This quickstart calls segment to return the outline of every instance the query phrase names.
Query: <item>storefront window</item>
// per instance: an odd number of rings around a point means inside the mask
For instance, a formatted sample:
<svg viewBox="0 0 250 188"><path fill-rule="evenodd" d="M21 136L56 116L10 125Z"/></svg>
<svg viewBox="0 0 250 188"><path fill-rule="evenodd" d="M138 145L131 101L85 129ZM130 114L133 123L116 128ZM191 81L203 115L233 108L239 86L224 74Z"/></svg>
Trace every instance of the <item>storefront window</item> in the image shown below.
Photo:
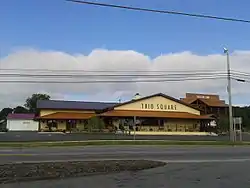
<svg viewBox="0 0 250 188"><path fill-rule="evenodd" d="M150 119L141 119L141 125L144 126L158 126L159 124L159 123L158 119L152 118L148 118Z"/></svg>

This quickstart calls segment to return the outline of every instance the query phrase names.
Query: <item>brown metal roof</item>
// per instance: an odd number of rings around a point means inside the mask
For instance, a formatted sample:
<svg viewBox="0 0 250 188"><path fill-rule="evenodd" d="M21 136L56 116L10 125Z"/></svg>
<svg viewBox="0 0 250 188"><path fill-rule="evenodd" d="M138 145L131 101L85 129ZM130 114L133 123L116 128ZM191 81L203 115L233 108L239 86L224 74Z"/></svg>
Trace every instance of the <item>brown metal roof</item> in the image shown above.
<svg viewBox="0 0 250 188"><path fill-rule="evenodd" d="M228 106L225 102L224 100L220 100L219 95L209 94L190 93L186 93L186 98L181 98L181 102L182 101L188 104L192 104L194 102L198 100L204 103L208 106L213 107L226 107ZM209 98L206 98L207 97Z"/></svg>
<svg viewBox="0 0 250 188"><path fill-rule="evenodd" d="M209 106L214 107L226 107L229 105L225 104L225 102L221 100L217 101L215 101L207 99L198 99L203 102Z"/></svg>
<svg viewBox="0 0 250 188"><path fill-rule="evenodd" d="M190 104L199 99L195 98L181 98L181 101L186 102L184 103Z"/></svg>
<svg viewBox="0 0 250 188"><path fill-rule="evenodd" d="M96 115L94 114L96 113L75 113L61 112L57 112L55 113L43 116L41 116L37 119L48 119L53 120L54 118L54 120L58 119L62 120L67 119L77 120L88 119Z"/></svg>
<svg viewBox="0 0 250 188"><path fill-rule="evenodd" d="M96 102L78 101L70 101L52 100L38 100L37 103L37 108L40 109L58 109L63 110L61 109L68 110L96 110L96 111L105 109L109 107L111 107L117 104L117 103L100 102Z"/></svg>
<svg viewBox="0 0 250 188"><path fill-rule="evenodd" d="M225 104L225 101L221 100L213 100L209 99L197 98L185 98L180 100L182 100L182 101L188 104L190 104L198 100L202 102L211 107L226 107L229 105Z"/></svg>
<svg viewBox="0 0 250 188"><path fill-rule="evenodd" d="M143 111L135 110L137 111L121 110L111 110L113 111L108 111L99 115L99 116L112 117L134 117L132 116L141 117L147 117L164 118L189 119L213 119L212 117L200 115L191 114L186 112L174 112L156 111Z"/></svg>

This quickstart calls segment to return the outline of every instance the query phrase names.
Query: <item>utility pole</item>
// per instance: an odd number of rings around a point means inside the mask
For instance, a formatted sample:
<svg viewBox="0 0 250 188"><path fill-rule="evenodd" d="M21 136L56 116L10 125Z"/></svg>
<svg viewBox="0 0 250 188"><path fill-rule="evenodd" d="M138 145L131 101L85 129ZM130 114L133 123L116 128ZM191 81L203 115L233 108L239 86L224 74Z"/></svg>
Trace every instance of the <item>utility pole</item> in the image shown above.
<svg viewBox="0 0 250 188"><path fill-rule="evenodd" d="M231 85L231 77L230 66L229 53L228 49L224 48L224 53L226 54L227 60L227 76L228 84L227 89L228 93L229 109L229 120L230 136L230 141L234 142L235 141L235 137L233 121L233 117L232 102Z"/></svg>

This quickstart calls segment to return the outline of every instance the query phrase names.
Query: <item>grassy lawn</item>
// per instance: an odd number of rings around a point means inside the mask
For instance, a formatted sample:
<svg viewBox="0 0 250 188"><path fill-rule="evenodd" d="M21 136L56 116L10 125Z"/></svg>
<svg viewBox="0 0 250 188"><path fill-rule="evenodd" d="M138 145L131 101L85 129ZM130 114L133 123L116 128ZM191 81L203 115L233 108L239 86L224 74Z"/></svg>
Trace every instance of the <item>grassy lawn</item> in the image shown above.
<svg viewBox="0 0 250 188"><path fill-rule="evenodd" d="M119 140L99 140L97 141L65 141L45 142L0 142L0 147L57 147L78 146L83 146L114 145L163 145L161 146L168 145L182 145L193 146L197 145L197 146L201 145L214 146L223 146L242 145L250 145L250 142L238 142L234 143L227 141L166 141L158 140L160 141L155 140L149 141L151 140L144 140L146 141L138 140L125 140L127 141Z"/></svg>

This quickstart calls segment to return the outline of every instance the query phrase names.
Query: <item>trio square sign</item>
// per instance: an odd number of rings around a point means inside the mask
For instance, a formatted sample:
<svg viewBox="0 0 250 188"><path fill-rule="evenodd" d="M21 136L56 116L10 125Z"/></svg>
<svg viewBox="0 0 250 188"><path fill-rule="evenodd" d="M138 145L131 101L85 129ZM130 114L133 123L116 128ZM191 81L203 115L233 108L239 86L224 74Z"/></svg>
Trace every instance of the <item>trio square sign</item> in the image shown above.
<svg viewBox="0 0 250 188"><path fill-rule="evenodd" d="M162 104L145 103L141 103L141 109L158 110L177 110L177 106L176 105Z"/></svg>

